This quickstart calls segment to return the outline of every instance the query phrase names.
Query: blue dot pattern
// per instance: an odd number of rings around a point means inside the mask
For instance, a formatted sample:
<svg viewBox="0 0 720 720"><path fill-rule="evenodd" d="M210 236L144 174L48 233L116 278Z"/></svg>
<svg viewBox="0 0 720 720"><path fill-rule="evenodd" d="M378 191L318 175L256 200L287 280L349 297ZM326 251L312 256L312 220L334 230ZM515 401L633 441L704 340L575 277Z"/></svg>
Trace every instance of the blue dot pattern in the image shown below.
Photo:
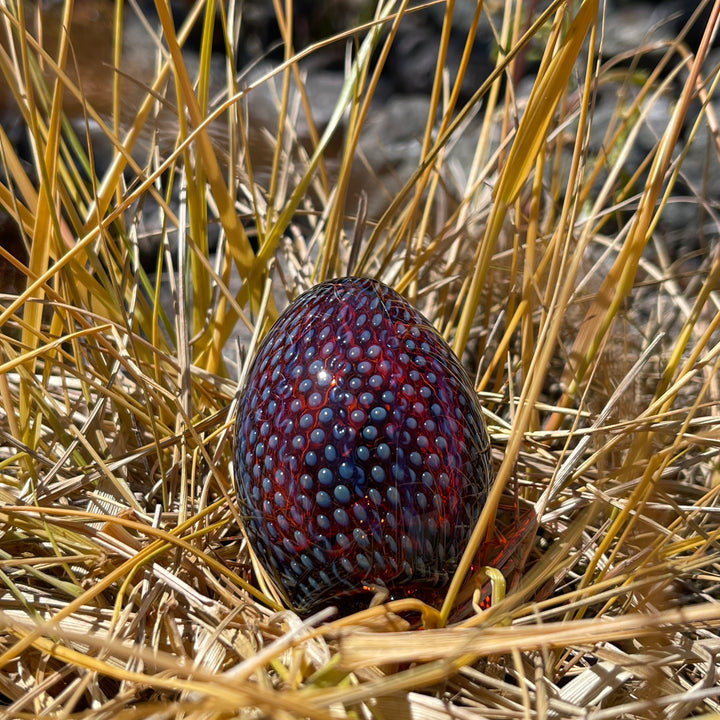
<svg viewBox="0 0 720 720"><path fill-rule="evenodd" d="M240 399L236 428L235 473L238 500L249 538L259 558L299 611L307 613L323 603L366 602L371 586L385 586L393 596L416 595L424 599L429 588L441 588L448 583L484 503L492 477L489 440L478 400L470 379L446 343L427 320L398 294L372 279L344 278L319 284L293 302L274 325L259 348Z"/></svg>

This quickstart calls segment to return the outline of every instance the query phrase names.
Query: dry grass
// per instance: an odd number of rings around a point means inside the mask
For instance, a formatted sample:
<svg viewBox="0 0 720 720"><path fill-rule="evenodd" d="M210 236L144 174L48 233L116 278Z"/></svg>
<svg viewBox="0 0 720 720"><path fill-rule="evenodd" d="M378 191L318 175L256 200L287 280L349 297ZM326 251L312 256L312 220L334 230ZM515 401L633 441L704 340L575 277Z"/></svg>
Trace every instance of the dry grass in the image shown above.
<svg viewBox="0 0 720 720"><path fill-rule="evenodd" d="M698 51L691 54L680 36L668 43L642 43L633 57L602 59L603 13L597 2L551 3L540 17L526 18L521 3L479 8L476 20L491 18L498 45L496 70L467 102L443 73L443 54L453 17L449 2L419 161L409 179L392 179L383 213L365 217L354 174L368 150L362 143L380 71L409 3L381 2L365 24L298 53L292 44L291 1L274 4L285 43L282 65L238 84L233 68L239 8L199 1L176 33L167 2L156 1L163 34L146 36L145 56L122 53L122 30L131 8L118 2L104 47L108 63L124 68L93 85L74 36L59 32L80 11L68 0L40 31L34 6L1 2L0 71L13 94L5 98L26 128L30 161L0 132L0 202L13 228L0 242L5 291L0 297L0 690L3 717L98 718L365 717L685 717L718 714L718 511L720 424L720 260L716 209L700 177L683 177L685 152L704 135L711 166L720 158L720 138L711 102L719 74L706 57L720 3L715 3ZM253 564L232 499L230 430L238 377L267 325L300 289L347 270L379 277L407 295L439 326L475 375L489 417L498 479L466 554L467 563L494 528L497 507L507 539L510 497L526 522L525 541L500 564L510 584L504 597L459 619L452 608L477 582L458 571L442 608L420 608L427 630L409 629L398 601L337 620L329 609L303 621L280 606L279 596ZM348 44L346 79L326 127L314 127L300 61L332 43ZM673 248L657 223L676 199L681 178L707 227L695 248ZM247 117L252 98L272 83L276 92L276 125L258 129ZM217 9L228 55L219 96L211 44ZM544 48L530 94L513 81L516 65ZM162 241L149 273L139 261L148 226ZM109 144L111 161L101 177L91 170L99 137ZM197 64L181 48L194 25L203 33ZM599 95L617 97L610 117L596 117ZM461 167L453 150L468 138L475 156ZM667 126L654 136L648 117L667 107ZM652 146L645 160L632 166L640 137ZM367 184L390 183L369 167ZM217 250L212 252L208 229L220 229ZM300 120L310 140L295 135Z"/></svg>

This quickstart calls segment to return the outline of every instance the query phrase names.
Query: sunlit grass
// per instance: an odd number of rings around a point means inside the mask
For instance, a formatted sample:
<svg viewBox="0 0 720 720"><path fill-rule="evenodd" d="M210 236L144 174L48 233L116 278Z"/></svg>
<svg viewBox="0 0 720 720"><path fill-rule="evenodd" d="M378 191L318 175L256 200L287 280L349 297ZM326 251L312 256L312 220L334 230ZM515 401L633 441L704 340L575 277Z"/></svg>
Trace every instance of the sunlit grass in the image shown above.
<svg viewBox="0 0 720 720"><path fill-rule="evenodd" d="M0 203L18 237L0 240L3 282L0 297L0 690L9 717L236 717L253 711L287 717L383 716L411 709L450 717L462 704L515 717L598 707L597 717L718 712L711 670L720 612L716 603L720 348L717 244L673 252L660 221L678 197L680 179L714 223L714 203L699 178L684 178L682 160L704 132L713 164L720 144L712 103L719 74L707 59L717 3L694 54L679 37L660 47L641 44L633 58L604 58L602 2L551 3L534 17L521 2L476 7L459 67L446 71L449 34L457 20L453 3L445 4L435 76L413 170L402 176L371 166L374 99L390 49L408 13L428 11L402 2L369 3L361 23L306 48L294 47L293 2L275 3L283 59L237 74L240 7L198 1L176 29L169 3L157 0L157 19L138 20L134 4L115 3L107 51L120 73L103 66L94 84L73 21L80 7L66 0L54 37L34 6L2 3L0 66L14 115L22 121L24 150L0 128ZM233 496L230 464L236 393L258 342L288 301L317 281L349 272L376 276L406 295L438 326L473 375L488 417L498 478L442 607L431 608L418 599L395 600L340 619L327 610L304 622L282 609L282 598L247 546ZM335 44L346 49L345 77L326 125L316 124L305 60ZM488 21L495 35L494 71L468 99L460 91L478 26ZM486 563L497 564L507 579L506 595L484 610L478 604L490 586L469 567L481 546ZM667 124L643 161L629 165L655 111L668 106ZM515 81L517 64L537 58L533 87ZM271 122L257 127L256 97L273 99ZM610 119L597 112L601 96L615 96ZM132 21L139 36L135 54L124 31ZM199 30L199 50L184 48L193 28ZM368 193L386 200L368 212ZM653 66L639 62L653 49Z"/></svg>

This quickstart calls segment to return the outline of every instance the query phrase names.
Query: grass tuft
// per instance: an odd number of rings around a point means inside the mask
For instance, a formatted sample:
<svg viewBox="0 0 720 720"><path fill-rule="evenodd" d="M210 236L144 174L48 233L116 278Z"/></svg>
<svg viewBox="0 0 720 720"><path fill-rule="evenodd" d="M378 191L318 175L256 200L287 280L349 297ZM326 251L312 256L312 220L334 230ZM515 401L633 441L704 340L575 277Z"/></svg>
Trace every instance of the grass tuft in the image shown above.
<svg viewBox="0 0 720 720"><path fill-rule="evenodd" d="M717 213L709 179L720 159L713 43L720 5L708 3L673 37L649 34L632 52L611 56L605 51L608 8L602 2L478 3L463 25L459 3L338 3L337 17L358 16L303 46L292 0L273 2L280 48L239 71L248 4L197 0L179 22L170 3L45 4L0 2L0 636L0 715L12 718L386 717L398 713L445 717L688 717L720 713L716 683L720 413L720 266ZM236 397L258 342L289 301L315 282L350 272L378 277L403 293L437 325L474 377L490 426L497 480L441 608L414 598L387 602L340 619L331 608L303 620L288 608L249 548L233 497L231 458ZM438 56L417 129L398 135L381 90L398 38L410 22L433 11L439 19ZM320 62L333 53L345 63L331 109L316 106ZM469 95L465 90L479 33L494 37L493 70ZM481 606L495 573L470 567L481 547L487 564L504 575L490 607ZM466 32L456 67L449 49L460 27ZM399 105L410 128L409 105Z"/></svg>

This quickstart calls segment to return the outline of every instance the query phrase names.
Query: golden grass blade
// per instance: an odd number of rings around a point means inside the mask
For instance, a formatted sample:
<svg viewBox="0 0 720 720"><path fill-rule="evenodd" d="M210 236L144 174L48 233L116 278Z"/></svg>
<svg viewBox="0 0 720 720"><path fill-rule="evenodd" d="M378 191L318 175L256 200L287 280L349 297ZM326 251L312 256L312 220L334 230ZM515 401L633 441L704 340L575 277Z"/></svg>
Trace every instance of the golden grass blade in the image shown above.
<svg viewBox="0 0 720 720"><path fill-rule="evenodd" d="M33 636L32 645L43 652L75 667L93 671L108 677L114 677L126 682L175 691L180 690L202 698L209 696L215 709L221 708L229 710L250 706L260 706L277 711L282 710L321 720L329 720L333 717L326 711L296 693L285 692L271 692L254 684L236 681L225 686L216 676L212 683L208 682L211 676L205 676L201 670L192 666L186 668L178 666L176 661L171 665L169 661L172 656L165 658L153 658L154 653L147 653L148 664L164 664L173 668L173 677L155 673L150 674L118 668L85 652L81 652L39 635L44 632L57 632L47 623L32 625L17 622L0 613L0 625L25 641ZM88 644L88 636L65 631L62 635L75 642ZM90 637L90 645L96 645ZM101 647L107 647L107 640Z"/></svg>
<svg viewBox="0 0 720 720"><path fill-rule="evenodd" d="M26 365L45 353L61 346L66 342L90 335L100 335L109 329L111 325L98 325L73 333L63 336L55 340L46 342L42 347L35 347L38 337L43 336L40 332L35 337L35 342L32 343L32 349L28 350L1 364L0 365L0 374L6 374L20 365ZM28 326L28 334L31 330Z"/></svg>
<svg viewBox="0 0 720 720"><path fill-rule="evenodd" d="M210 309L212 291L210 281L201 258L207 257L209 253L207 226L208 222L207 205L205 198L205 184L206 176L204 162L185 163L187 200L190 237L195 238L199 252L190 253L190 271L192 294L192 323L188 326L192 329L191 336L201 332L205 325ZM215 1L206 2L200 50L200 63L198 73L198 102L200 115L205 118L209 111L209 97L213 71L212 60L213 38L216 9ZM204 347L211 343L211 333L206 330L203 338L196 338L194 355L198 359L203 353ZM179 228L183 234L185 229Z"/></svg>
<svg viewBox="0 0 720 720"><path fill-rule="evenodd" d="M34 224L34 216L32 210L21 204L15 193L4 185L0 183L0 204L11 216L16 218L25 235L31 235ZM16 260L17 264L16 267L22 265Z"/></svg>
<svg viewBox="0 0 720 720"><path fill-rule="evenodd" d="M354 633L342 637L340 645L340 665L347 670L354 670L375 662L379 654L388 662L406 662L414 658L421 658L425 661L450 660L465 655L478 657L505 653L512 650L563 648L588 642L609 642L656 633L660 627L686 628L691 627L717 627L720 622L720 607L711 602L691 607L649 614L629 613L622 617L583 621L569 625L564 622L464 630L454 628L431 630L414 634L402 633L398 634Z"/></svg>
<svg viewBox="0 0 720 720"><path fill-rule="evenodd" d="M34 212L37 206L37 192L30 181L11 143L4 130L0 126L0 157L8 175L12 178L13 183L17 188L26 205L20 204L17 196L2 184L3 195L0 201L7 212L17 217L22 217L23 227L28 224L25 214ZM32 226L30 226L27 231L30 235ZM6 78L9 76L4 72Z"/></svg>
<svg viewBox="0 0 720 720"><path fill-rule="evenodd" d="M325 232L325 240L319 269L317 274L320 281L339 272L339 256L338 249L340 232L345 218L345 208L350 175L369 108L401 19L408 5L408 0L402 0L391 19L390 12L395 3L389 2L384 8L382 3L378 3L375 19L379 23L372 28L352 65L351 75L355 78L352 87L352 98L346 98L351 102L347 133L347 141L343 150L341 164ZM384 26L380 21L393 19L371 74L370 63L372 51L381 39L381 33Z"/></svg>
<svg viewBox="0 0 720 720"><path fill-rule="evenodd" d="M88 208L84 232L91 232L98 218L105 216L113 196L120 184L120 177L128 162L131 152L143 131L149 115L157 98L162 97L161 90L167 81L172 65L166 60L159 70L141 105L137 109L134 122L122 140L109 133L110 137L115 137L115 145L122 151L114 155L110 165L106 171L98 189L96 202ZM178 33L176 40L178 44L184 43L192 27L196 14L202 8L202 4L197 3L193 12L188 13L187 19ZM136 191L139 193L152 186L155 178L147 178ZM110 212L108 221L121 214ZM144 175L138 167L138 178ZM131 201L129 196L125 202Z"/></svg>
<svg viewBox="0 0 720 720"><path fill-rule="evenodd" d="M556 52L553 52L554 43L549 43L546 58L529 99L509 155L493 193L494 202L474 271L466 302L461 315L453 345L454 352L461 355L465 347L498 236L502 228L507 210L518 195L546 140L546 135L562 93L566 91L569 78L587 33L597 18L598 0L584 0ZM556 32L563 18L561 14L556 20Z"/></svg>
<svg viewBox="0 0 720 720"><path fill-rule="evenodd" d="M41 275L48 267L51 247L55 244L60 245L59 219L56 215L55 207L56 199L63 86L59 79L55 80L46 145L41 135L40 123L35 120L37 113L31 88L33 83L30 73L30 60L27 53L27 45L20 39L31 126L36 146L39 150L37 157L39 173L41 180L32 233L33 237L44 238L44 242L31 243L28 268L33 276ZM44 296L44 289L40 286L28 293L28 302L24 305L22 343L33 350L42 320L42 300ZM22 384L19 405L19 425L25 433L31 410L26 387ZM61 31L57 63L60 67L64 66L68 50L68 33ZM73 0L66 0L63 11L63 28L69 26ZM24 30L24 14L20 3L18 10L21 31ZM34 372L35 364L32 357L28 369L30 373Z"/></svg>
<svg viewBox="0 0 720 720"><path fill-rule="evenodd" d="M677 456L685 452L685 431L700 404L709 390L711 380L717 373L720 366L720 356L713 362L713 371L701 388L694 402L694 407L689 408L679 431L670 445L652 455L642 476L625 506L615 516L606 536L589 564L584 580L587 584L594 575L602 554L606 555L611 563L632 535L641 519L637 508L648 502L656 492L656 486L664 471ZM628 465L642 462L642 450L653 445L652 431L648 430L636 434L628 454ZM675 392L668 392L660 405L659 414L664 414L675 398ZM663 547L669 542L668 538L662 537L652 544L658 547ZM598 574L600 578L604 577L607 569L601 569ZM715 326L720 326L720 313L717 314ZM712 532L711 538L718 533ZM649 561L655 558L652 554Z"/></svg>
<svg viewBox="0 0 720 720"><path fill-rule="evenodd" d="M530 426L534 413L534 408L541 392L542 382L550 362L560 330L560 312L551 315L537 339L537 347L526 376L532 379L523 386L504 458L491 491L447 592L441 611L442 623L446 623L460 587L486 534L493 537L493 518L506 484L509 480L522 443L524 434ZM453 348L460 353L464 349L472 320L479 299L480 281L484 278L491 255L489 249L494 243L487 242L489 238L496 238L500 230L500 218L507 208L500 203L493 207L485 235L481 263L476 265L468 295L475 300L468 302L461 316ZM593 16L579 13L574 22L577 34L582 28L587 29L588 25L593 28L592 40L594 40ZM572 33L568 52L579 51L577 35ZM590 52L587 76L585 80L585 92L589 88L592 57ZM565 297L569 296L571 289L567 283L564 289ZM561 67L560 72L566 76L570 69ZM561 298L558 303L561 309L566 303ZM564 227L559 232L566 232ZM590 7L584 3L583 8Z"/></svg>
<svg viewBox="0 0 720 720"><path fill-rule="evenodd" d="M198 521L198 517L189 518L186 522L179 525L169 533L135 521L115 516L104 516L84 511L55 508L34 508L25 506L3 507L0 514L4 516L40 513L41 516L54 515L86 518L132 528L156 539L128 560L106 575L89 590L84 592L54 615L48 626L56 624L89 602L106 588L113 584L127 573L135 572L136 568L155 557L158 553L167 551L174 546L183 548L198 556L219 572L261 599L266 600L257 590L212 558L182 539L181 535ZM35 630L0 655L0 668L4 667L9 661L35 642L40 636L41 631ZM207 514L213 509L211 505L200 516Z"/></svg>
<svg viewBox="0 0 720 720"><path fill-rule="evenodd" d="M442 163L442 149L436 158L427 164L425 171L414 185L414 195L404 215L403 224L397 234L397 243L407 238L406 267L412 255L420 251L422 241L425 236L429 214L439 178L435 164L439 167ZM432 137L435 126L446 69L446 60L451 31L455 3L451 1L446 4L440 36L432 87L430 93L426 123L420 153L420 162L426 157L431 149ZM443 113L441 122L437 134L442 134L447 128L452 118L471 51L477 26L483 5L482 0L476 6L472 22L468 32L462 58L455 77L454 87ZM424 202L423 220L419 224L414 222L427 187L429 182L433 182ZM413 249L408 229L417 224L415 247Z"/></svg>
<svg viewBox="0 0 720 720"><path fill-rule="evenodd" d="M551 44L547 45L551 55L545 70L534 85L506 163L494 192L494 199L502 205L509 206L517 197L546 139L547 132L562 94L566 91L571 72L589 30L596 19L598 10L598 0L584 0L555 53Z"/></svg>
<svg viewBox="0 0 720 720"><path fill-rule="evenodd" d="M380 265L380 273L385 272L389 261L399 245L401 238L399 231L404 215L392 223L398 211L427 169L444 147L449 139L475 110L479 102L489 93L488 112L482 136L486 142L490 126L495 122L492 113L495 107L493 95L500 87L499 81L514 58L524 50L529 42L563 4L563 0L553 0L547 8L541 13L515 45L504 54L500 56L496 67L449 124L444 132L439 134L433 146L402 187L394 196L372 232L358 263L357 273L367 272L366 267L369 263L372 253L378 252L381 233L386 233L391 239L384 250L384 259ZM484 147L481 137L480 148Z"/></svg>
<svg viewBox="0 0 720 720"><path fill-rule="evenodd" d="M196 132L195 139L214 200L218 208L220 220L228 240L228 247L236 262L239 272L248 285L249 294L253 307L259 300L259 287L256 283L261 282L262 275L254 275L250 272L253 266L254 255L244 230L235 212L234 200L226 185L214 150L207 132L203 124L203 115L193 89L175 32L169 5L162 0L157 0L156 7L173 62L173 67L183 99Z"/></svg>
<svg viewBox="0 0 720 720"><path fill-rule="evenodd" d="M280 168L281 156L285 149L285 132L288 119L288 107L290 90L291 66L291 60L294 54L293 43L293 12L291 0L286 0L284 11L279 0L272 0L281 35L284 54L284 67L282 73L282 86L280 96L280 105L278 115L278 121L274 139L274 148L268 193L268 204L271 214L270 220L272 221L276 205L277 185L281 177Z"/></svg>
<svg viewBox="0 0 720 720"><path fill-rule="evenodd" d="M575 393L611 324L632 286L642 252L649 238L648 233L655 210L656 203L667 176L674 150L696 89L696 83L720 14L720 5L715 3L680 97L657 149L632 227L614 264L598 291L596 299L587 313L571 352L571 362L572 382L562 404L566 404Z"/></svg>

